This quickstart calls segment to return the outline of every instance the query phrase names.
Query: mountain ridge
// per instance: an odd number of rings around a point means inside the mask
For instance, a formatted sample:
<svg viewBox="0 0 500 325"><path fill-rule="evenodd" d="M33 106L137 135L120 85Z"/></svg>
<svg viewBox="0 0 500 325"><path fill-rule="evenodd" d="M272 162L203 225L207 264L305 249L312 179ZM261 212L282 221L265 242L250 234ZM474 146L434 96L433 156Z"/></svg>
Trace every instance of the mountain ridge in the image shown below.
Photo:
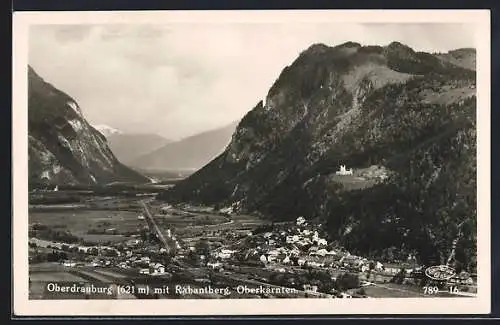
<svg viewBox="0 0 500 325"><path fill-rule="evenodd" d="M29 165L29 184L51 183L58 184L81 184L92 185L118 181L135 182L148 182L147 178L119 163L107 145L105 137L87 122L81 109L74 99L40 77L31 66L28 66L28 133Z"/></svg>
<svg viewBox="0 0 500 325"><path fill-rule="evenodd" d="M301 53L290 66L285 67L269 91L265 101L259 102L240 122L226 150L201 169L162 195L163 199L172 202L184 201L222 206L232 206L236 211L257 212L275 220L291 220L301 215L323 220L332 239L357 252L372 256L385 255L394 245L400 255L417 254L423 263L439 263L445 261L451 244L457 237L459 247L456 262L470 269L475 267L475 189L475 70L430 53L418 52L399 42L393 42L386 46L363 46L352 41L332 47L315 43ZM338 177L335 172L341 163L354 168L354 176ZM382 170L378 176L370 176L373 170ZM454 175L452 169L464 171L461 175Z"/></svg>

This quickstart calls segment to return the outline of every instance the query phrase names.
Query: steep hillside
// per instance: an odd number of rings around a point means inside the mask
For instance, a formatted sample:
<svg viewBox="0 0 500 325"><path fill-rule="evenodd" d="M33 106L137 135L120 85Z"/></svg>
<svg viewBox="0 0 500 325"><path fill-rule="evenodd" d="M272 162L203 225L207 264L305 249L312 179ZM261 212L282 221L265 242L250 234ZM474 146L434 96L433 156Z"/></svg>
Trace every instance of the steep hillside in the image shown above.
<svg viewBox="0 0 500 325"><path fill-rule="evenodd" d="M231 141L231 137L236 127L236 122L221 128L205 132L174 142L169 143L151 152L141 156L129 163L132 166L144 170L196 170L202 167L222 152Z"/></svg>
<svg viewBox="0 0 500 325"><path fill-rule="evenodd" d="M467 69L476 70L476 50L472 48L463 48L461 49L457 49L444 54L437 55L440 59Z"/></svg>
<svg viewBox="0 0 500 325"><path fill-rule="evenodd" d="M119 163L107 145L105 137L91 126L85 119L78 104L70 97L43 80L30 66L28 72L28 120L29 180L31 184L43 183L66 184L104 184L115 181L134 182L148 182L147 178Z"/></svg>
<svg viewBox="0 0 500 325"><path fill-rule="evenodd" d="M127 164L144 155L152 152L171 142L170 140L166 139L161 136L156 134L140 133L114 133L106 136L109 146L119 161L125 164Z"/></svg>
<svg viewBox="0 0 500 325"><path fill-rule="evenodd" d="M468 269L475 268L475 224L476 220L475 173L476 146L475 119L475 72L431 54L416 51L395 41L387 46L365 46L350 42L334 47L316 44L304 51L290 66L285 68L269 92L265 102L260 102L240 122L228 148L205 167L163 195L164 200L201 202L206 204L231 205L236 209L259 212L274 220L288 220L301 215L323 220L332 238L355 252L376 256L395 254L401 258L415 252L424 263L440 263L456 260ZM354 175L340 176L334 174L341 163L354 170Z"/></svg>

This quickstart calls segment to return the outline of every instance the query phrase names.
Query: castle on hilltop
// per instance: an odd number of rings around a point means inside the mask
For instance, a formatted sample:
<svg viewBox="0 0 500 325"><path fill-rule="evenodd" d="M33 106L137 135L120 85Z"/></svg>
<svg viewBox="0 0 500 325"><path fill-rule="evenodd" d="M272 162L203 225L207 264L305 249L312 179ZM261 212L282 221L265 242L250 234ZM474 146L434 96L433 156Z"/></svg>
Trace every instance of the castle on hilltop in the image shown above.
<svg viewBox="0 0 500 325"><path fill-rule="evenodd" d="M353 173L352 168L348 169L347 170L345 165L341 165L339 171L336 171L336 175L353 175Z"/></svg>

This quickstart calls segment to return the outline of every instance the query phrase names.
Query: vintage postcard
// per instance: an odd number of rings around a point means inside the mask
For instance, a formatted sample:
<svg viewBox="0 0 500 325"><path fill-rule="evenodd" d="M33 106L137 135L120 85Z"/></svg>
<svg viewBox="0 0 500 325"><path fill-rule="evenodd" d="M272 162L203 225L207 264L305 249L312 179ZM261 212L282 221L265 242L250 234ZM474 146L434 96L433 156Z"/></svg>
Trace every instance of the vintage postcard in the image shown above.
<svg viewBox="0 0 500 325"><path fill-rule="evenodd" d="M120 315L183 315L476 314L490 313L490 16L488 10L456 11L262 11L22 12L14 13L13 148L14 201L13 219L14 275L13 309L15 315Z"/></svg>

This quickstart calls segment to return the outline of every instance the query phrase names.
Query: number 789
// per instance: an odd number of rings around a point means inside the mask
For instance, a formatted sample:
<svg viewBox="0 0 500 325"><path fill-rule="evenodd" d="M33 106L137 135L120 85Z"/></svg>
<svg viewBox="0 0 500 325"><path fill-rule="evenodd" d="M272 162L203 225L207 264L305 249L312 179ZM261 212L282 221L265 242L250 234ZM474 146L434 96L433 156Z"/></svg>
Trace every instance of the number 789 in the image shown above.
<svg viewBox="0 0 500 325"><path fill-rule="evenodd" d="M424 294L434 295L432 294L437 294L439 291L438 287L434 286L433 287L429 287L425 286L424 288L423 286Z"/></svg>

